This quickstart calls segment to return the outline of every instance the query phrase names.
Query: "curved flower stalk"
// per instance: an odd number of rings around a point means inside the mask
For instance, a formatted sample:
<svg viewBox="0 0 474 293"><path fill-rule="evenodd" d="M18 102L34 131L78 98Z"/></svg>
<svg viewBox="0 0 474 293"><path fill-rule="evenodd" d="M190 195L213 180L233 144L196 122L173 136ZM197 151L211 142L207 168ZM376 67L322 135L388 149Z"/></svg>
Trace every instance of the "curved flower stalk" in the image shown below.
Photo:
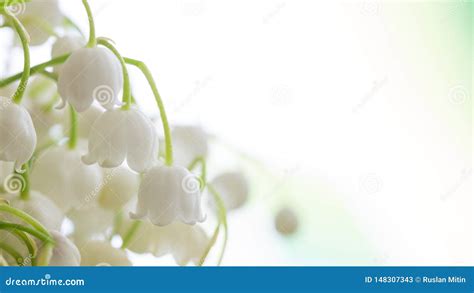
<svg viewBox="0 0 474 293"><path fill-rule="evenodd" d="M52 250L49 260L48 264L51 266L79 266L81 262L81 257L80 253L78 249L72 241L60 233L56 231L52 231L51 234L55 244ZM48 247L46 247L47 254L50 251L47 251ZM46 255L46 259L48 258Z"/></svg>
<svg viewBox="0 0 474 293"><path fill-rule="evenodd" d="M44 152L36 161L31 173L31 182L32 188L41 192L51 198L63 212L67 213L71 208L83 206L96 199L102 182L102 171L96 166L90 166L84 165L81 161L81 153L77 150L68 149L64 146L58 146L50 149Z"/></svg>
<svg viewBox="0 0 474 293"><path fill-rule="evenodd" d="M92 240L80 245L81 263L82 266L131 266L132 264L128 257L126 252L123 250L115 248L108 242L96 240Z"/></svg>

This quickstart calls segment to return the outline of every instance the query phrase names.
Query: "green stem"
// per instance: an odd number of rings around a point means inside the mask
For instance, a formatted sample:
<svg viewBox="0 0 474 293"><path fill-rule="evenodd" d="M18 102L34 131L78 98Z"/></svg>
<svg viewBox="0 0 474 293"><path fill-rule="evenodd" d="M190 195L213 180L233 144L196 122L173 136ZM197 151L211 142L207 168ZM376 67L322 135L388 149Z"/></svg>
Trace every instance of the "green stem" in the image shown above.
<svg viewBox="0 0 474 293"><path fill-rule="evenodd" d="M54 245L52 243L48 242L46 243L45 243L43 247L38 254L37 261L37 265L40 266L48 266L48 265L53 254Z"/></svg>
<svg viewBox="0 0 474 293"><path fill-rule="evenodd" d="M56 82L58 81L58 75L55 73L44 70L43 70L39 73L42 75Z"/></svg>
<svg viewBox="0 0 474 293"><path fill-rule="evenodd" d="M93 15L91 9L87 0L82 0L82 2L86 10L88 16L89 26L89 40L87 44L87 47L91 48L96 46L95 27Z"/></svg>
<svg viewBox="0 0 474 293"><path fill-rule="evenodd" d="M23 71L20 82L16 91L13 96L13 103L20 104L27 86L30 75L30 61L29 42L29 38L28 34L23 26L19 20L7 9L5 9L5 13L9 16L13 24L13 26L19 37L21 42L24 54L24 64Z"/></svg>
<svg viewBox="0 0 474 293"><path fill-rule="evenodd" d="M70 107L70 131L68 145L69 149L73 150L75 149L77 145L78 131L77 132L78 127L77 118L77 114L73 107L71 105Z"/></svg>
<svg viewBox="0 0 474 293"><path fill-rule="evenodd" d="M27 233L35 237L44 242L54 243L54 241L52 238L45 234L27 226L21 225L19 224L0 221L0 230L19 230Z"/></svg>
<svg viewBox="0 0 474 293"><path fill-rule="evenodd" d="M201 187L201 191L203 191L206 185L207 181L207 171L206 162L204 158L200 156L196 158L192 161L192 163L188 166L188 170L192 171L197 165L197 164L201 164L201 182L200 180Z"/></svg>
<svg viewBox="0 0 474 293"><path fill-rule="evenodd" d="M33 75L39 73L48 67L58 65L63 63L69 58L70 54L66 54L50 60L32 67L31 66L30 75ZM23 74L23 72L19 73L9 77L2 80L0 80L0 88L2 88L9 85L22 78Z"/></svg>
<svg viewBox="0 0 474 293"><path fill-rule="evenodd" d="M104 38L98 38L97 41L98 44L103 46L109 49L118 59L122 67L123 77L123 105L122 110L126 110L130 109L132 103L132 99L130 81L129 75L126 64L123 57L121 55L118 51L112 44L110 41Z"/></svg>
<svg viewBox="0 0 474 293"><path fill-rule="evenodd" d="M47 229L39 222L35 219L26 213L20 210L10 206L6 204L0 204L0 211L2 211L10 214L19 218L25 222L26 223L30 225L35 229L49 238L51 238L51 236Z"/></svg>
<svg viewBox="0 0 474 293"><path fill-rule="evenodd" d="M23 261L23 257L17 250L5 243L0 243L0 250L2 250L9 254L12 258L14 258L16 263L20 266L21 265Z"/></svg>
<svg viewBox="0 0 474 293"><path fill-rule="evenodd" d="M142 223L141 221L134 221L134 222L128 230L125 235L123 239L123 242L121 247L122 249L126 249L130 244L134 236L138 230Z"/></svg>
<svg viewBox="0 0 474 293"><path fill-rule="evenodd" d="M210 183L206 186L213 196L216 203L218 207L219 213L219 218L222 223L224 227L224 239L223 244L219 258L218 263L218 265L220 265L223 259L225 252L227 244L228 238L228 230L227 217L227 213L224 202L222 198L215 188Z"/></svg>
<svg viewBox="0 0 474 293"><path fill-rule="evenodd" d="M201 266L203 265L212 248L215 244L217 240L220 230L220 228L221 224L219 220L218 223L215 229L212 237L203 255L200 260L198 265Z"/></svg>
<svg viewBox="0 0 474 293"><path fill-rule="evenodd" d="M35 260L34 259L36 255L37 251L37 246L35 242L25 233L21 231L17 230L11 231L11 233L21 241L24 243L28 250L31 263L34 264ZM25 264L23 261L23 265Z"/></svg>
<svg viewBox="0 0 474 293"><path fill-rule="evenodd" d="M20 199L24 200L28 200L30 196L30 191L29 172L29 165L30 164L26 163L22 166L23 172L23 173L16 173L23 178L24 182L24 185L20 192Z"/></svg>
<svg viewBox="0 0 474 293"><path fill-rule="evenodd" d="M146 78L151 88L156 100L157 105L159 109L162 122L164 130L166 150L165 159L165 164L170 167L173 163L173 155L172 144L171 133L166 113L164 105L161 97L158 91L156 84L152 75L145 63L141 61L129 58L124 58L125 62L131 65L135 66L140 69Z"/></svg>
<svg viewBox="0 0 474 293"><path fill-rule="evenodd" d="M85 37L84 33L79 27L73 20L66 16L63 16L64 22L65 25L71 27L75 30L83 37Z"/></svg>

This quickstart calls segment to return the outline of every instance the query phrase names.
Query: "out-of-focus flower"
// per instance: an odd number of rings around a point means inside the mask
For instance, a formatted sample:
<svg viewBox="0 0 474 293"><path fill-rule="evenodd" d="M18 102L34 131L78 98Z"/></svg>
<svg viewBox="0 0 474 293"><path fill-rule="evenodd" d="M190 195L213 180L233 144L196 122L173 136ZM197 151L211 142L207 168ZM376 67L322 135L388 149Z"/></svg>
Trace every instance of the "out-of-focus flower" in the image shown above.
<svg viewBox="0 0 474 293"><path fill-rule="evenodd" d="M99 192L102 180L102 172L98 166L90 166L84 165L81 161L81 154L76 150L70 150L62 146L55 147L44 152L36 161L31 173L31 182L33 189L37 190L50 197L58 206L63 211L67 213L71 208L83 206L96 199Z"/></svg>
<svg viewBox="0 0 474 293"><path fill-rule="evenodd" d="M142 172L148 169L157 160L158 154L158 137L155 129L148 117L138 110L134 109L126 110L117 109L104 112L95 122L92 127L89 140L89 153L82 158L84 163L89 165L96 163L105 168L114 168L120 165L127 159L128 166L133 170L137 172Z"/></svg>
<svg viewBox="0 0 474 293"><path fill-rule="evenodd" d="M81 262L81 256L78 249L72 241L60 233L52 230L51 235L55 243L53 251L52 256L49 263L50 266L79 266Z"/></svg>
<svg viewBox="0 0 474 293"><path fill-rule="evenodd" d="M30 37L30 42L28 43L32 46L40 45L46 42L63 19L63 16L57 0L32 0L23 4L18 4L19 13L18 17L26 29Z"/></svg>
<svg viewBox="0 0 474 293"><path fill-rule="evenodd" d="M26 163L32 156L36 146L37 138L34 126L30 115L25 108L13 103L11 99L0 97L0 161L15 162L15 169L20 170L22 165Z"/></svg>
<svg viewBox="0 0 474 293"><path fill-rule="evenodd" d="M139 176L124 166L120 166L114 169L106 169L104 175L103 186L99 196L99 204L104 208L111 210L118 210L128 203L133 196L137 193L139 184Z"/></svg>
<svg viewBox="0 0 474 293"><path fill-rule="evenodd" d="M212 180L212 185L221 196L227 209L230 210L236 209L242 206L246 202L248 197L249 191L248 183L244 175L240 172L230 172L221 174Z"/></svg>
<svg viewBox="0 0 474 293"><path fill-rule="evenodd" d="M59 76L58 85L58 89L63 102L60 108L70 103L77 112L83 112L90 108L95 98L103 107L110 110L119 103L118 99L118 95L122 88L123 83L122 70L121 65L117 58L108 49L97 47L92 48L82 48L74 51L68 59L62 66Z"/></svg>
<svg viewBox="0 0 474 293"><path fill-rule="evenodd" d="M173 256L177 264L183 266L191 263L198 264L200 259L203 255L210 240L203 229L198 225L187 225L177 222L164 227L158 227L147 221L143 221L137 230L133 241L129 244L128 249L137 253L152 253L154 256L159 257L169 254ZM122 228L122 237L126 230Z"/></svg>
<svg viewBox="0 0 474 293"><path fill-rule="evenodd" d="M60 57L60 56L71 53L85 46L86 42L83 37L79 36L66 36L64 37L58 38L54 44L53 43L51 54L52 58ZM60 72L60 70L62 66L58 65L54 67L54 72Z"/></svg>
<svg viewBox="0 0 474 293"><path fill-rule="evenodd" d="M78 209L71 210L68 214L69 219L73 222L74 226L73 238L76 243L86 243L93 238L97 236L103 236L109 227L110 228L112 226L114 219L114 214L112 211L106 210L98 206L94 203L90 204L91 205L84 206Z"/></svg>
<svg viewBox="0 0 474 293"><path fill-rule="evenodd" d="M131 266L132 264L128 258L125 251L114 247L108 242L94 240L80 245L81 261L81 266Z"/></svg>
<svg viewBox="0 0 474 293"><path fill-rule="evenodd" d="M289 235L293 234L297 231L298 227L298 219L295 213L292 209L285 207L280 210L277 214L275 218L275 227L278 232L283 235Z"/></svg>
<svg viewBox="0 0 474 293"><path fill-rule="evenodd" d="M172 130L172 136L174 159L175 164L181 166L188 166L192 161L198 157L206 157L208 153L208 136L205 132L201 127L193 126L175 126Z"/></svg>
<svg viewBox="0 0 474 293"><path fill-rule="evenodd" d="M175 221L180 221L184 223L192 225L198 222L204 221L205 217L202 210L201 201L200 183L196 176L185 168L177 166L163 166L157 165L145 173L139 188L137 207L136 213L130 213L131 217L135 219L148 219L154 224L160 226L168 225Z"/></svg>

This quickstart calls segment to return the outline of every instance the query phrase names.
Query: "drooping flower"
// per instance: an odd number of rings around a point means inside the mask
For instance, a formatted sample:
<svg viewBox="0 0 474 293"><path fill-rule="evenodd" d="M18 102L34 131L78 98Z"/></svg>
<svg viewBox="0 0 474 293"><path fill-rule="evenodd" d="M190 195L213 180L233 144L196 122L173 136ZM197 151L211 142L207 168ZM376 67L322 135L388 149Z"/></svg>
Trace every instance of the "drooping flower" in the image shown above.
<svg viewBox="0 0 474 293"><path fill-rule="evenodd" d="M196 176L185 168L177 166L163 166L157 165L145 173L141 183L139 189L136 213L130 213L131 217L135 219L148 219L154 224L160 226L165 226L170 224L175 221L180 221L184 223L192 225L205 220L201 205L201 200L200 183Z"/></svg>
<svg viewBox="0 0 474 293"><path fill-rule="evenodd" d="M53 58L59 57L63 55L71 53L85 46L86 42L83 37L79 36L66 36L64 37L58 38L52 47L51 56ZM62 65L58 65L53 68L54 72L60 72Z"/></svg>
<svg viewBox="0 0 474 293"><path fill-rule="evenodd" d="M119 104L118 95L122 88L123 81L121 64L113 54L107 48L95 47L93 48L82 48L74 51L68 59L62 66L59 76L58 83L58 89L63 102L60 108L70 103L77 112L85 112L92 104L95 98L105 109L112 109L115 105Z"/></svg>
<svg viewBox="0 0 474 293"><path fill-rule="evenodd" d="M291 208L285 207L285 208L280 209L275 218L275 227L278 232L283 235L289 235L293 234L297 231L298 227L298 219L295 213Z"/></svg>
<svg viewBox="0 0 474 293"><path fill-rule="evenodd" d="M236 209L242 206L246 202L248 197L249 191L248 183L244 175L240 172L230 172L221 174L212 180L211 184L221 196L227 209L230 210Z"/></svg>
<svg viewBox="0 0 474 293"><path fill-rule="evenodd" d="M173 126L171 137L172 136L174 159L175 164L181 166L188 166L192 161L198 157L206 157L208 153L208 136L205 132L201 127L193 126Z"/></svg>
<svg viewBox="0 0 474 293"><path fill-rule="evenodd" d="M59 7L59 4L57 0L31 0L24 4L20 4L11 7L13 13L17 14L19 19L26 29L30 37L29 45L36 46L45 43L49 38L54 28L61 24L63 17L62 13Z"/></svg>
<svg viewBox="0 0 474 293"><path fill-rule="evenodd" d="M81 266L131 266L132 264L129 259L125 251L114 247L108 242L95 240L93 240L83 244L80 244L81 262Z"/></svg>
<svg viewBox="0 0 474 293"><path fill-rule="evenodd" d="M60 233L56 231L52 231L51 235L55 243L54 246L52 255L48 265L53 266L79 266L81 262L81 256L79 251L75 244L69 239Z"/></svg>
<svg viewBox="0 0 474 293"><path fill-rule="evenodd" d="M37 190L50 197L58 206L63 212L67 213L71 208L86 205L96 197L100 189L102 178L102 172L98 166L90 166L84 165L81 161L81 155L79 151L75 150L70 150L62 146L52 148L44 152L36 161L31 173L31 184L33 189Z"/></svg>
<svg viewBox="0 0 474 293"><path fill-rule="evenodd" d="M32 156L36 146L37 139L35 129L30 115L27 110L17 104L13 103L11 99L0 97L0 161L15 162L15 169L20 170L22 165L26 163Z"/></svg>
<svg viewBox="0 0 474 293"><path fill-rule="evenodd" d="M102 190L100 192L98 201L101 207L111 210L118 210L128 203L130 200L137 192L139 184L139 176L124 166L120 166L116 168L105 170Z"/></svg>
<svg viewBox="0 0 474 293"><path fill-rule="evenodd" d="M77 118L77 125L78 137L86 140L89 138L90 132L95 121L101 116L104 111L102 107L93 104L89 109L81 113L78 113ZM70 119L65 119L65 128L68 129L70 128Z"/></svg>
<svg viewBox="0 0 474 293"><path fill-rule="evenodd" d="M114 168L120 165L127 159L128 166L133 170L137 172L142 172L151 167L158 157L158 137L155 129L148 117L138 110L134 109L126 110L117 109L104 112L95 122L92 127L89 140L89 153L82 158L85 164L92 164L97 163L101 166L107 168Z"/></svg>
<svg viewBox="0 0 474 293"><path fill-rule="evenodd" d="M200 259L203 255L210 240L204 230L198 225L188 225L177 222L164 227L158 227L147 221L143 221L137 230L133 241L131 241L127 249L136 253L150 253L157 257L160 257L168 254L172 255L178 265L184 266L190 263L198 264ZM122 237L129 227L131 223L126 223L121 231Z"/></svg>

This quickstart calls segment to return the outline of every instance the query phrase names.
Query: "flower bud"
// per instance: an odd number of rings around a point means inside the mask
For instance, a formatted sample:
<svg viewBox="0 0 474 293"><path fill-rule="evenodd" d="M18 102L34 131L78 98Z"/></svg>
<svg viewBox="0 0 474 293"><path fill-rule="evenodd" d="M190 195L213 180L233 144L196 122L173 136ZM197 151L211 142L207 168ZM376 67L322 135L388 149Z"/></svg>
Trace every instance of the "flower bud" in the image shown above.
<svg viewBox="0 0 474 293"><path fill-rule="evenodd" d="M283 235L289 235L293 234L297 231L298 227L298 221L297 217L295 213L292 209L286 208L282 208L277 214L275 220L275 227L278 232Z"/></svg>

